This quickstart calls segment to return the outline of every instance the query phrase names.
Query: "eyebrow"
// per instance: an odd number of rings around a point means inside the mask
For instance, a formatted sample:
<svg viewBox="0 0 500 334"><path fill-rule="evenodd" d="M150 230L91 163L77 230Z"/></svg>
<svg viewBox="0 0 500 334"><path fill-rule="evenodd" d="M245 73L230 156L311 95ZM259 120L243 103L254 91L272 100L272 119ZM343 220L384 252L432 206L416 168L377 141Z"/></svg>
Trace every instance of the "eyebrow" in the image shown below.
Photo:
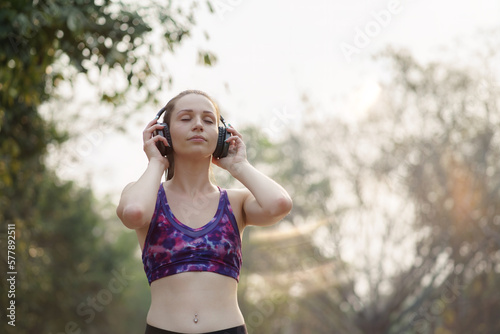
<svg viewBox="0 0 500 334"><path fill-rule="evenodd" d="M182 112L194 112L194 110L192 109L183 109L181 110L180 110L176 113L179 114ZM203 114L204 113L216 114L212 111L206 110L203 110Z"/></svg>

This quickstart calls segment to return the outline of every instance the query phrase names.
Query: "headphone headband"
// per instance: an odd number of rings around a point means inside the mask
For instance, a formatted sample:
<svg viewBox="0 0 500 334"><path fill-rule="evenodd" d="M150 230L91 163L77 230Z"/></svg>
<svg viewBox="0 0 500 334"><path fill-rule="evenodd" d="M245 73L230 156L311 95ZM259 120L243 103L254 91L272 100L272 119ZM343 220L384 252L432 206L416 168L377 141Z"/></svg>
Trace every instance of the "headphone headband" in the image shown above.
<svg viewBox="0 0 500 334"><path fill-rule="evenodd" d="M167 107L162 107L164 108L161 108L159 112L157 114L155 118L157 119L161 118L160 117L164 112L166 108Z"/></svg>

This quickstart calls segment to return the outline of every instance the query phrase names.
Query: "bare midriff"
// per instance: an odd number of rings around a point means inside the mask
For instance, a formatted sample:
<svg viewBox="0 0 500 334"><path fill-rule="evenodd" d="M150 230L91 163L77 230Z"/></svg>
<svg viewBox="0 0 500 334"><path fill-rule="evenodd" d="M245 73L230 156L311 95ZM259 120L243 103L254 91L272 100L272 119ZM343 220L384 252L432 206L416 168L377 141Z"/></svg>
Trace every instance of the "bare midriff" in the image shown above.
<svg viewBox="0 0 500 334"><path fill-rule="evenodd" d="M147 323L152 326L172 331L186 333L197 333L221 330L238 326L244 324L244 319L238 305L237 298L237 281L231 277L209 272L185 272L156 280L151 283L151 306L147 318Z"/></svg>

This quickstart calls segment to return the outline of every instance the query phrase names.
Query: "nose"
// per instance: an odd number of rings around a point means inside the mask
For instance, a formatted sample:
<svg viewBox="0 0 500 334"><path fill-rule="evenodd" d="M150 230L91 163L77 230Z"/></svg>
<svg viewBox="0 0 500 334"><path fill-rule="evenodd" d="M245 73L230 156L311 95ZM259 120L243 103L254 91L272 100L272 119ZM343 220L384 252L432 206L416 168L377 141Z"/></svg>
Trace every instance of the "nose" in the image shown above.
<svg viewBox="0 0 500 334"><path fill-rule="evenodd" d="M193 130L203 131L203 122L201 118L202 117L195 117L194 119Z"/></svg>

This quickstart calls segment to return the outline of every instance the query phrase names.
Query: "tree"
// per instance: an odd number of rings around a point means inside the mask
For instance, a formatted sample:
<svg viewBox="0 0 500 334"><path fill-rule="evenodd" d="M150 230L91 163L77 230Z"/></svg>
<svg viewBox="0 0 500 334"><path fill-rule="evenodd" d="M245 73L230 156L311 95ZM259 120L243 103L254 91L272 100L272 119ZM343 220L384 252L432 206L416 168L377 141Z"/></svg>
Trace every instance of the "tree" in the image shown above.
<svg viewBox="0 0 500 334"><path fill-rule="evenodd" d="M496 129L500 123L498 116L499 88L494 77L493 58L486 58L487 70L474 69L470 70L439 64L420 65L406 53L392 54L396 76L391 91L400 93L391 102L385 119L393 118L393 127L401 134L390 155L378 161L377 165L386 175L395 173L404 179L407 198L411 199L415 207L415 218L414 225L417 231L424 231L426 238L421 240L416 246L416 263L424 263L429 259L442 262L442 270L427 273L428 283L422 278L423 292L421 298L429 292L429 298L410 316L412 327L408 330L413 333L429 333L439 330L443 332L470 332L493 333L499 330L500 324L491 318L491 308L498 304L500 298L489 293L498 282L493 279L485 280L480 278L496 276L498 260L494 257L499 248L498 227L495 220L499 213L498 203L500 194L499 138ZM466 296L478 281L489 282L481 285L480 299L475 296L473 305ZM440 310L426 308L425 303L429 305Z"/></svg>
<svg viewBox="0 0 500 334"><path fill-rule="evenodd" d="M104 225L111 220L103 218L104 206L99 207L90 190L80 189L71 182L59 180L44 164L49 144L60 144L71 136L68 132L58 130L55 124L40 116L40 105L58 97L58 88L64 83L72 84L83 75L96 85L101 103L109 103L118 106L132 91L139 96L138 104L155 97L153 93L173 80L165 70L165 76L156 76L151 84L154 56L160 51L173 53L176 47L188 36L195 23L196 1L180 7L169 2L162 6L153 2L130 3L109 1L19 0L0 3L0 213L2 244L7 240L7 225L15 232L15 262L7 256L7 247L2 247L2 262L10 265L9 272L15 271L15 297L2 294L2 305L8 305L14 300L17 317L16 333L74 332L83 327L87 333L124 332L142 323L130 327L130 322L116 321L112 315L101 316L110 302L137 295L125 287L135 281L128 268L133 249L123 246L131 244L130 236L115 236L115 230ZM125 86L102 87L97 83L113 74L123 79ZM124 315L137 312L129 300L130 308L118 308L115 317L133 319ZM201 52L203 62L209 64L216 59L211 53ZM3 291L8 291L13 285L2 279ZM4 321L2 325L7 333L12 327ZM153 40L152 33L159 33L162 38Z"/></svg>
<svg viewBox="0 0 500 334"><path fill-rule="evenodd" d="M260 333L449 333L497 333L500 324L493 314L500 301L498 276L500 236L498 220L500 196L500 147L498 106L500 90L492 67L470 69L443 63L421 64L404 51L389 51L382 59L386 60L392 76L383 83L379 100L360 121L354 124L345 124L336 119L313 120L304 124L298 133L290 132L277 142L269 142L256 129L249 131L249 157L288 189L294 201L294 209L281 225L260 233L251 228L246 231L246 267L251 274L242 279L240 303L253 330ZM494 66L493 57L489 54L482 63ZM292 226L291 232L283 226Z"/></svg>
<svg viewBox="0 0 500 334"><path fill-rule="evenodd" d="M330 308L324 308L325 312L337 313L339 304L345 314L361 333L416 333L497 332L500 324L491 318L491 309L500 300L489 292L495 289L498 259L494 255L498 250L498 226L495 222L498 212L499 191L498 175L500 171L498 137L498 87L487 74L440 63L421 65L405 52L388 52L387 58L395 75L385 84L378 104L370 110L368 117L346 133L332 124L327 125L329 138L342 144L329 155L341 157L335 167L337 177L332 186L334 190L343 184L350 190L335 201L333 214L337 221L331 235L342 242L335 256L345 261L346 237L342 232L348 224L356 226L356 237L363 240L355 264L351 260L345 270L347 279L330 299ZM467 298L472 286L479 286L473 303ZM318 304L327 305L322 294ZM308 295L306 305L315 304ZM331 132L345 134L344 140ZM325 142L319 135L314 142ZM341 332L342 327L331 327ZM322 129L320 123L313 128Z"/></svg>

